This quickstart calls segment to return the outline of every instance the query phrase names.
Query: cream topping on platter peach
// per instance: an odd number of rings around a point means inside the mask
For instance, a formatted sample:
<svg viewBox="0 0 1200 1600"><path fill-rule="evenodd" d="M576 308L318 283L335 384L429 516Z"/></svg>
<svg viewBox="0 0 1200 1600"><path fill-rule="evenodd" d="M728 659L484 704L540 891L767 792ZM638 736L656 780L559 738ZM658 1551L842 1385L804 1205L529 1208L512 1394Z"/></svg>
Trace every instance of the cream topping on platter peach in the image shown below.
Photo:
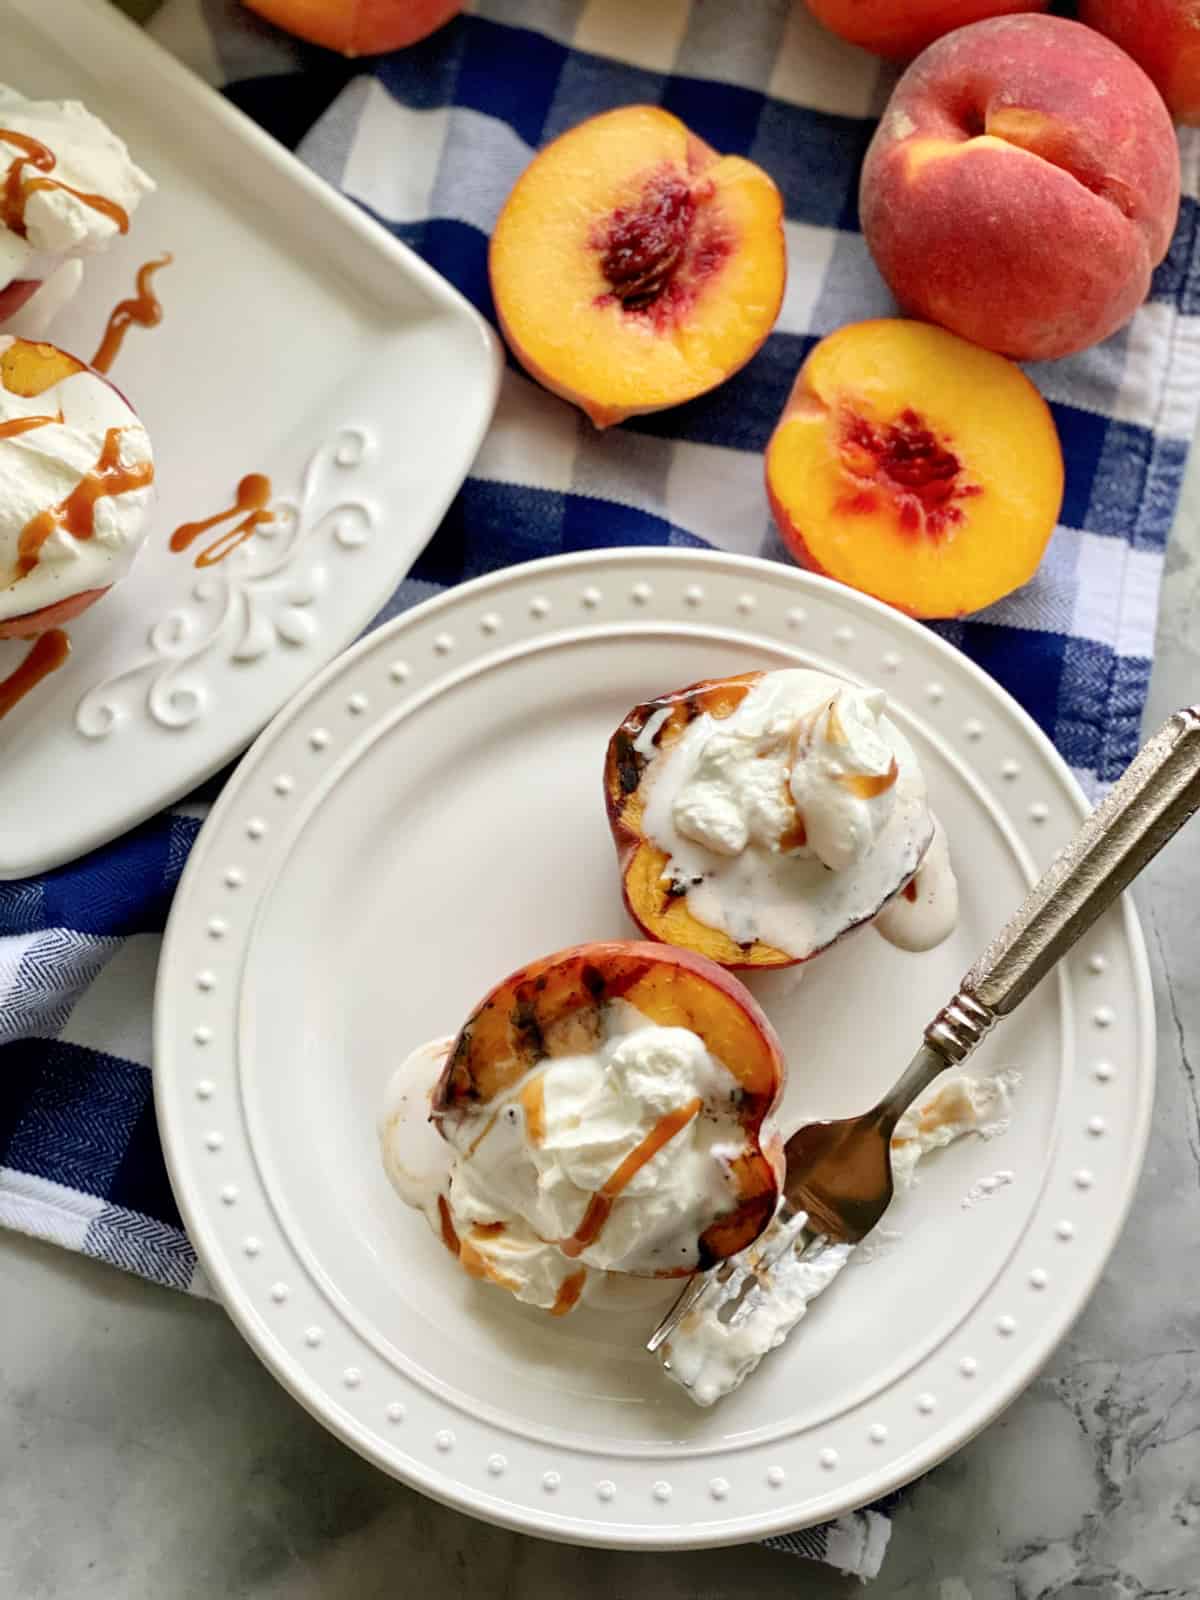
<svg viewBox="0 0 1200 1600"><path fill-rule="evenodd" d="M668 857L664 875L700 923L719 929L741 945L759 940L802 960L852 926L873 916L913 873L934 836L923 774L909 742L885 713L886 699L879 691L864 691L828 674L805 668L764 673L731 715L717 719L705 712L649 764L643 827L646 837Z"/></svg>
<svg viewBox="0 0 1200 1600"><path fill-rule="evenodd" d="M11 87L0 85L0 161L6 162L0 177L0 294L15 284L47 281L65 259L94 254L128 230L130 218L142 197L156 185L132 160L122 140L78 101L31 101ZM79 271L55 279L58 304L64 291L78 286ZM35 293L29 303L29 313L41 294Z"/></svg>
<svg viewBox="0 0 1200 1600"><path fill-rule="evenodd" d="M142 541L153 494L153 458L149 437L131 407L107 381L52 346L33 344L0 334L0 621L49 607L84 592L103 589L125 574Z"/></svg>
<svg viewBox="0 0 1200 1600"><path fill-rule="evenodd" d="M902 950L921 952L937 947L952 932L958 921L959 895L957 880L951 863L946 832L935 817L933 838L917 872L901 893L888 903L875 919L874 926L886 940Z"/></svg>
<svg viewBox="0 0 1200 1600"><path fill-rule="evenodd" d="M689 1315L659 1352L666 1372L685 1389L695 1403L705 1408L740 1386L767 1354L781 1345L805 1315L811 1302L854 1260L869 1261L872 1234L863 1245L833 1244L811 1259L803 1260L791 1249L764 1271L756 1267L785 1237L775 1219L751 1246L735 1258L720 1295ZM891 1144L893 1181L900 1192L917 1183L916 1168L923 1158L971 1134L990 1141L1008 1130L1012 1094L1022 1081L1019 1073L1010 1069L988 1077L956 1076L899 1120ZM983 1195L1009 1185L1014 1175L1006 1170L972 1187L963 1203L969 1208Z"/></svg>
<svg viewBox="0 0 1200 1600"><path fill-rule="evenodd" d="M467 1269L509 1289L518 1299L560 1314L576 1302L591 1271L651 1276L693 1270L699 1262L699 1239L713 1218L737 1205L735 1169L745 1141L732 1104L737 1098L730 1073L691 1029L653 1024L634 1006L615 999L604 1011L604 1031L595 1048L541 1062L526 1072L500 1098L442 1124L446 1141L439 1140L428 1122L431 1087L453 1041L425 1045L400 1067L389 1089L380 1131L385 1168L402 1199L421 1210Z"/></svg>

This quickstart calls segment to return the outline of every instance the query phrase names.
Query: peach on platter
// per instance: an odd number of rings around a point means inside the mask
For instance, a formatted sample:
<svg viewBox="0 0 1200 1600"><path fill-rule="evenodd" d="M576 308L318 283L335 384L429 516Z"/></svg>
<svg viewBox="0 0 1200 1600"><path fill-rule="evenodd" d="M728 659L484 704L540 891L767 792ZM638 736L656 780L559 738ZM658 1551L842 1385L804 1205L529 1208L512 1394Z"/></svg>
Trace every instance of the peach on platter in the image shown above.
<svg viewBox="0 0 1200 1600"><path fill-rule="evenodd" d="M382 53L417 43L444 25L462 9L462 0L243 0L247 7L268 21L302 39L352 57Z"/></svg>
<svg viewBox="0 0 1200 1600"><path fill-rule="evenodd" d="M1200 11L1193 0L1080 0L1079 20L1110 38L1140 65L1161 93L1174 120L1186 124L1200 124Z"/></svg>
<svg viewBox="0 0 1200 1600"><path fill-rule="evenodd" d="M528 964L497 985L475 1009L455 1040L431 1101L434 1120L450 1138L449 1123L476 1118L538 1080L529 1076L540 1066L595 1051L607 1030L607 1008L619 1000L659 1027L690 1030L729 1075L729 1093L724 1102L741 1145L728 1163L736 1187L720 1211L709 1218L688 1265L666 1268L654 1275L680 1275L710 1265L750 1244L774 1213L781 1179L781 1143L770 1121L782 1090L785 1068L780 1042L760 1006L737 979L697 954L656 944L618 941L581 945ZM679 1109L664 1118L663 1134L671 1135L670 1116L684 1126ZM611 1206L621 1190L608 1184L604 1198ZM559 1247L567 1257L580 1254L569 1241Z"/></svg>
<svg viewBox="0 0 1200 1600"><path fill-rule="evenodd" d="M108 592L107 586L85 591L50 605L0 621L0 639L33 638L75 619Z"/></svg>
<svg viewBox="0 0 1200 1600"><path fill-rule="evenodd" d="M909 60L945 33L979 20L1012 13L1044 11L1050 0L806 0L809 9L826 28L851 43L892 60Z"/></svg>
<svg viewBox="0 0 1200 1600"><path fill-rule="evenodd" d="M1063 357L1103 340L1125 323L1146 296L1153 270L1166 253L1178 213L1180 174L1177 140L1164 104L1143 70L1109 40L1077 23L1051 15L997 17L955 31L928 47L899 80L865 158L859 189L862 229L877 266L903 309L1017 360Z"/></svg>
<svg viewBox="0 0 1200 1600"><path fill-rule="evenodd" d="M581 407L599 428L688 400L719 385L753 356L774 325L782 302L786 271L781 197L767 173L740 157L720 156L659 107L635 105L600 114L565 133L538 154L516 183L498 218L488 255L491 286L502 331L519 362L546 388Z"/></svg>
<svg viewBox="0 0 1200 1600"><path fill-rule="evenodd" d="M53 344L0 334L0 462L7 493L0 511L0 639L35 637L70 621L101 598L130 565L145 536L155 474L149 440L133 408L107 378Z"/></svg>
<svg viewBox="0 0 1200 1600"><path fill-rule="evenodd" d="M1061 448L1049 407L1016 365L939 328L901 319L877 319L844 327L817 344L804 363L766 451L766 481L773 514L787 545L801 563L919 617L953 617L976 611L1029 581L1038 567L1061 508L1064 480Z"/></svg>

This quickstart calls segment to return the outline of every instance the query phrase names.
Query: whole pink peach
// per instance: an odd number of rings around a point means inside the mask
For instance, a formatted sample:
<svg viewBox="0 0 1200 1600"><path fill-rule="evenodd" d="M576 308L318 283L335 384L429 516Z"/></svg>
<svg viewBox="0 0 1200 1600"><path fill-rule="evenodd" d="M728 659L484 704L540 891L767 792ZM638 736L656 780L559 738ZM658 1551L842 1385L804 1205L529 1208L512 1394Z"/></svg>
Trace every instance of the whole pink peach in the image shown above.
<svg viewBox="0 0 1200 1600"><path fill-rule="evenodd" d="M1147 294L1153 269L1166 253L1178 213L1180 176L1178 147L1167 110L1149 78L1122 50L1085 26L1055 16L1025 15L985 20L952 32L930 46L900 78L867 154L861 177L860 214L866 241L885 280L905 310L1017 360L1063 357L1104 339L1126 322Z"/></svg>

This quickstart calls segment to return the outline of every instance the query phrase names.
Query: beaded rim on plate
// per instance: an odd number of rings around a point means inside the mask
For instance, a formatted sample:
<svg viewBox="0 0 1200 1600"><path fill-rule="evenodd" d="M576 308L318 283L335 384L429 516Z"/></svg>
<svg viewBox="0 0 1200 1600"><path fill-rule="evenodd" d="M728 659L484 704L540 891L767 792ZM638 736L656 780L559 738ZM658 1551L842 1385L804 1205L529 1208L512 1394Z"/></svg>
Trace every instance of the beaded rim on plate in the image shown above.
<svg viewBox="0 0 1200 1600"><path fill-rule="evenodd" d="M254 933L256 908L286 860L290 819L339 776L402 702L424 697L516 647L594 630L631 638L646 623L744 636L747 644L797 650L885 684L900 704L916 707L959 762L969 766L1039 869L1073 830L1085 803L1071 775L1033 722L968 660L920 625L822 578L752 558L676 550L618 550L540 561L467 584L402 615L333 663L270 725L226 787L195 846L174 905L160 965L155 1020L155 1097L175 1193L204 1266L245 1336L288 1389L348 1444L391 1473L443 1501L505 1525L573 1542L670 1549L760 1537L834 1516L920 1474L979 1430L1032 1379L1092 1289L1123 1222L1143 1156L1153 1089L1153 1008L1144 944L1131 905L1108 915L1069 958L1076 1069L1053 1160L1027 1228L1010 1260L953 1335L878 1396L814 1430L696 1454L563 1446L456 1408L387 1361L347 1324L290 1241L264 1191L239 1108L235 1019L239 974Z"/></svg>

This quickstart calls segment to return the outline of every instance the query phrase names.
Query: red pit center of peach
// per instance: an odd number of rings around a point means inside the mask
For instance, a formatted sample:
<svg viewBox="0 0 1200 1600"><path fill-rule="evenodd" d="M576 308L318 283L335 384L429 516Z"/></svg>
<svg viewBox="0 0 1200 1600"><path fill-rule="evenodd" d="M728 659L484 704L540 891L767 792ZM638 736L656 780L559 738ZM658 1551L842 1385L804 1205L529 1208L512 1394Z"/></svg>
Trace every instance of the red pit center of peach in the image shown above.
<svg viewBox="0 0 1200 1600"><path fill-rule="evenodd" d="M618 208L592 232L591 245L602 253L600 268L612 291L598 297L597 304L619 303L627 313L653 314L656 323L681 311L700 285L714 274L729 252L731 244L714 218L703 214L702 205L714 193L711 182L691 183L669 164L649 175L635 204Z"/></svg>
<svg viewBox="0 0 1200 1600"><path fill-rule="evenodd" d="M956 455L942 444L917 412L908 407L890 424L877 425L853 412L844 413L839 448L843 469L854 485L853 492L841 500L837 509L852 513L869 513L878 509L880 492L896 505L901 529L938 536L963 521L963 511L957 502L980 493L980 486L963 481L963 467Z"/></svg>

